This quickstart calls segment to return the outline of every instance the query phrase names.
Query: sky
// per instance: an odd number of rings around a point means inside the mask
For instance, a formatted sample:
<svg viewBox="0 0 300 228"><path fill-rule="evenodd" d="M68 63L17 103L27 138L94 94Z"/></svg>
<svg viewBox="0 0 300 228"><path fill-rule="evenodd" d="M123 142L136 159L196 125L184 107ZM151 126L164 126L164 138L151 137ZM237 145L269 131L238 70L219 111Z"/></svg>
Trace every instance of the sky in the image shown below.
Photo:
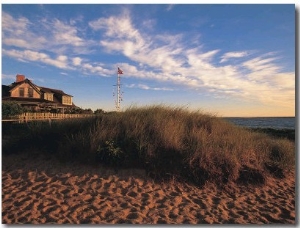
<svg viewBox="0 0 300 228"><path fill-rule="evenodd" d="M197 110L223 117L231 116L240 117L269 116L295 116L295 4L289 4L76 4L2 4L1 16L2 20L1 30L2 36L2 84L8 85L14 82L17 74L22 74L39 86L60 89L73 96L73 101L76 106L86 109L111 111L115 110L117 67L123 70L121 77L121 88L122 94L121 111L133 106L141 107L148 105L163 105L186 108L190 110Z"/></svg>

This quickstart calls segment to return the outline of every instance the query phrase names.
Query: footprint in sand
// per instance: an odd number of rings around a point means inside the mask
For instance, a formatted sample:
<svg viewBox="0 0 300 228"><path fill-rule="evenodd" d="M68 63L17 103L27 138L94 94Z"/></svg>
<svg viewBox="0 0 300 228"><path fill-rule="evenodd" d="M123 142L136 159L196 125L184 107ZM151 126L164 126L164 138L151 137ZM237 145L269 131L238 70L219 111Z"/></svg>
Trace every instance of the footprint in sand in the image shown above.
<svg viewBox="0 0 300 228"><path fill-rule="evenodd" d="M132 192L127 193L127 196L133 197L134 198L138 196L138 193L132 191Z"/></svg>

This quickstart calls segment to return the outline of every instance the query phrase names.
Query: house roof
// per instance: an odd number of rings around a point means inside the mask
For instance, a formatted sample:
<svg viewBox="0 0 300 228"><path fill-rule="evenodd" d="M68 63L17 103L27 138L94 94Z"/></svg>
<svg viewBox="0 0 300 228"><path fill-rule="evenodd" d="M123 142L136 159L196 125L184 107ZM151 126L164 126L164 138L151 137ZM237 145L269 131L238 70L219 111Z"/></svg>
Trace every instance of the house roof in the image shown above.
<svg viewBox="0 0 300 228"><path fill-rule="evenodd" d="M8 86L10 87L9 91L10 91L22 84L26 82L27 83L31 85L40 95L41 93L42 92L51 93L61 95L69 96L74 97L71 95L67 94L61 90L50 88L38 86L33 83L28 79L25 79L25 80L17 82L15 82Z"/></svg>
<svg viewBox="0 0 300 228"><path fill-rule="evenodd" d="M65 93L61 90L54 89L45 87L38 87L42 90L41 91L48 93L51 93L56 94L69 96L73 97L74 96Z"/></svg>
<svg viewBox="0 0 300 228"><path fill-rule="evenodd" d="M15 82L10 85L9 84L10 90L8 91L11 91L20 85L24 83L26 83L30 84L32 88L36 90L36 93L37 91L40 95L41 93L39 87L33 83L28 79L25 79L25 80L17 82Z"/></svg>

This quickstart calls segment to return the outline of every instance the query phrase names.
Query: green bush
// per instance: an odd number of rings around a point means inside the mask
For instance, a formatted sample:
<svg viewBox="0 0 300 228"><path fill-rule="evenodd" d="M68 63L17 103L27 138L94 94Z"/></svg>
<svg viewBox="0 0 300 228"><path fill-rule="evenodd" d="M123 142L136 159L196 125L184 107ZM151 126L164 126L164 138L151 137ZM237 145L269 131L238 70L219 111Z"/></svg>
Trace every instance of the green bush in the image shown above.
<svg viewBox="0 0 300 228"><path fill-rule="evenodd" d="M2 118L7 118L15 116L23 113L24 110L23 110L22 106L15 102L2 102Z"/></svg>

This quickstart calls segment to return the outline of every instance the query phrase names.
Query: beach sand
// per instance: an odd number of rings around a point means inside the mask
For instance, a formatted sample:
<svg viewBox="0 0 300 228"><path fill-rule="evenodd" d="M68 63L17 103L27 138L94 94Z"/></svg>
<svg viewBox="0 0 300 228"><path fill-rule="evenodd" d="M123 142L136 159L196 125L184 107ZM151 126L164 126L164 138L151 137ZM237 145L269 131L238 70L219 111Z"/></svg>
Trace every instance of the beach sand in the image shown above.
<svg viewBox="0 0 300 228"><path fill-rule="evenodd" d="M121 224L125 223L142 224L270 224L278 223L295 224L295 174L291 173L286 179L269 179L267 185L261 187L233 186L231 191L225 191L217 188L211 184L198 188L191 184L176 181L157 183L147 176L143 170L131 169L114 170L99 166L97 167L73 163L63 164L53 158L40 155L19 154L2 156L2 223L9 224L27 223L36 224Z"/></svg>

